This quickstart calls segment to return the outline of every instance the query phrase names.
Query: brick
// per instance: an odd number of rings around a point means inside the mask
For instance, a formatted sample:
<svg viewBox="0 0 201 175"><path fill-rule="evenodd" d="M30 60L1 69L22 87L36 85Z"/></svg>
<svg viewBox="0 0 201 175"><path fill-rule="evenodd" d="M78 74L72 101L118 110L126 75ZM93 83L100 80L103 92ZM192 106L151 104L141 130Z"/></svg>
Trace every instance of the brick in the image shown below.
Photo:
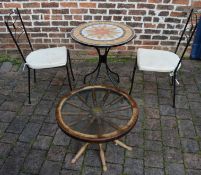
<svg viewBox="0 0 201 175"><path fill-rule="evenodd" d="M21 8L21 3L4 3L4 7L7 8Z"/></svg>
<svg viewBox="0 0 201 175"><path fill-rule="evenodd" d="M178 4L187 5L189 4L189 0L172 0L173 5L174 4Z"/></svg>
<svg viewBox="0 0 201 175"><path fill-rule="evenodd" d="M74 7L72 8L78 7L78 4L75 2L60 2L60 6L63 7L70 7L68 8Z"/></svg>
<svg viewBox="0 0 201 175"><path fill-rule="evenodd" d="M23 4L23 8L40 8L40 3L36 2L31 2L33 3L25 3Z"/></svg>
<svg viewBox="0 0 201 175"><path fill-rule="evenodd" d="M155 5L153 4L149 4L145 3L147 4L137 4L137 8L143 8L150 9L154 9L155 7Z"/></svg>
<svg viewBox="0 0 201 175"><path fill-rule="evenodd" d="M59 3L57 2L42 2L41 4L42 8L46 8L49 7L47 8L55 7L59 7Z"/></svg>
<svg viewBox="0 0 201 175"><path fill-rule="evenodd" d="M127 8L125 9L133 8L134 9L135 8L135 4L131 4L119 3L117 7L118 8Z"/></svg>
<svg viewBox="0 0 201 175"><path fill-rule="evenodd" d="M96 3L92 3L88 2L87 3L83 2L79 2L81 3L79 4L81 8L96 8Z"/></svg>
<svg viewBox="0 0 201 175"><path fill-rule="evenodd" d="M69 14L69 9L52 9L52 13L55 14L60 14L58 15L65 14Z"/></svg>
<svg viewBox="0 0 201 175"><path fill-rule="evenodd" d="M157 5L157 9L162 10L173 10L174 8L174 6L172 5Z"/></svg>
<svg viewBox="0 0 201 175"><path fill-rule="evenodd" d="M148 0L148 3L161 3L163 1L161 0Z"/></svg>
<svg viewBox="0 0 201 175"><path fill-rule="evenodd" d="M110 3L98 3L98 8L115 8L116 6L116 4Z"/></svg>
<svg viewBox="0 0 201 175"><path fill-rule="evenodd" d="M92 14L106 14L108 12L105 10L100 9L102 10L99 9L91 9L88 11Z"/></svg>
<svg viewBox="0 0 201 175"><path fill-rule="evenodd" d="M86 9L70 9L70 13L75 14L85 14L89 11Z"/></svg>
<svg viewBox="0 0 201 175"><path fill-rule="evenodd" d="M128 13L130 15L145 15L146 13L146 11L144 10L129 10Z"/></svg>

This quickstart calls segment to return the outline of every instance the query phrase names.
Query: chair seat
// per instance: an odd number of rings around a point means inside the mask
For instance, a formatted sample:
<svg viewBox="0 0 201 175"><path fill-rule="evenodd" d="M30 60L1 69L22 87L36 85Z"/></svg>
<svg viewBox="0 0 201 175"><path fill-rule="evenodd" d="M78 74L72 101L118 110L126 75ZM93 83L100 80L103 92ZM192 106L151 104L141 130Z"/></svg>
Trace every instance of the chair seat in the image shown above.
<svg viewBox="0 0 201 175"><path fill-rule="evenodd" d="M169 51L159 50L147 49L139 48L137 52L137 62L139 70L147 71L164 72L173 72L176 67L180 59L175 53Z"/></svg>
<svg viewBox="0 0 201 175"><path fill-rule="evenodd" d="M29 67L33 69L38 69L49 68L62 66L66 65L67 59L67 52L66 47L58 47L54 48L40 49L32 52L27 56L26 61Z"/></svg>

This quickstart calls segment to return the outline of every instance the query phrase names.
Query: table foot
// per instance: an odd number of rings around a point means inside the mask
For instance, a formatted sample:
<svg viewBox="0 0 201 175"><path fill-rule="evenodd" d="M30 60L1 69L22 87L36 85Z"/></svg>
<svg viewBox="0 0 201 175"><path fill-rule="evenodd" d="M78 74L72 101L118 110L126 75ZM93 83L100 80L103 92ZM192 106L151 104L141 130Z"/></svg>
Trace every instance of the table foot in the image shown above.
<svg viewBox="0 0 201 175"><path fill-rule="evenodd" d="M71 163L75 163L85 151L87 148L89 144L90 143L87 143L83 145L80 149L75 156L71 161Z"/></svg>
<svg viewBox="0 0 201 175"><path fill-rule="evenodd" d="M129 146L122 142L118 140L113 141L115 142L115 144L120 146L130 151L132 151L132 147Z"/></svg>
<svg viewBox="0 0 201 175"><path fill-rule="evenodd" d="M103 144L99 144L100 150L100 156L102 164L103 170L103 171L107 171L107 169L105 157L104 151L102 145Z"/></svg>

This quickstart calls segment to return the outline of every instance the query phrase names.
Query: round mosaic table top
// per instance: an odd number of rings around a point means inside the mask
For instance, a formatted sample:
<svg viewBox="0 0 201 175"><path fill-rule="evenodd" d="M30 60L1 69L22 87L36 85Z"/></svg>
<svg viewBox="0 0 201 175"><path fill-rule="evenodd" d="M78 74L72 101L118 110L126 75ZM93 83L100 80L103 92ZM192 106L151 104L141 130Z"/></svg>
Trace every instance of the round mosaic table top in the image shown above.
<svg viewBox="0 0 201 175"><path fill-rule="evenodd" d="M109 22L88 22L90 23L85 23L80 25L72 30L71 35L72 38L76 41L82 44L84 44L90 46L107 47L114 46L118 46L126 43L130 41L134 38L134 32L131 27L121 23Z"/></svg>
<svg viewBox="0 0 201 175"><path fill-rule="evenodd" d="M99 85L94 86L88 86L75 90L74 90L67 95L62 98L58 104L56 110L56 118L59 125L64 132L70 136L83 141L100 143L115 140L129 132L134 126L137 120L138 116L138 110L136 102L125 92L114 87Z"/></svg>

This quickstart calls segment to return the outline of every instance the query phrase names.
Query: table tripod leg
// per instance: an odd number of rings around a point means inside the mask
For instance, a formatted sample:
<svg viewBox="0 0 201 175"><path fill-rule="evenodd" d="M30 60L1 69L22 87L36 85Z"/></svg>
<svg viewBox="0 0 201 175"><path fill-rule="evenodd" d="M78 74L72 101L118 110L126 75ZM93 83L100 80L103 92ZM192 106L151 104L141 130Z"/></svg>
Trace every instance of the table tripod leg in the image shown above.
<svg viewBox="0 0 201 175"><path fill-rule="evenodd" d="M87 148L89 144L90 143L87 143L83 145L80 149L75 156L71 161L71 163L75 163L79 158L85 151Z"/></svg>
<svg viewBox="0 0 201 175"><path fill-rule="evenodd" d="M113 141L115 142L115 144L120 146L130 151L132 151L132 147L129 146L118 140Z"/></svg>
<svg viewBox="0 0 201 175"><path fill-rule="evenodd" d="M100 156L103 168L103 171L107 171L106 161L105 158L104 151L102 145L103 144L99 144L100 150Z"/></svg>

